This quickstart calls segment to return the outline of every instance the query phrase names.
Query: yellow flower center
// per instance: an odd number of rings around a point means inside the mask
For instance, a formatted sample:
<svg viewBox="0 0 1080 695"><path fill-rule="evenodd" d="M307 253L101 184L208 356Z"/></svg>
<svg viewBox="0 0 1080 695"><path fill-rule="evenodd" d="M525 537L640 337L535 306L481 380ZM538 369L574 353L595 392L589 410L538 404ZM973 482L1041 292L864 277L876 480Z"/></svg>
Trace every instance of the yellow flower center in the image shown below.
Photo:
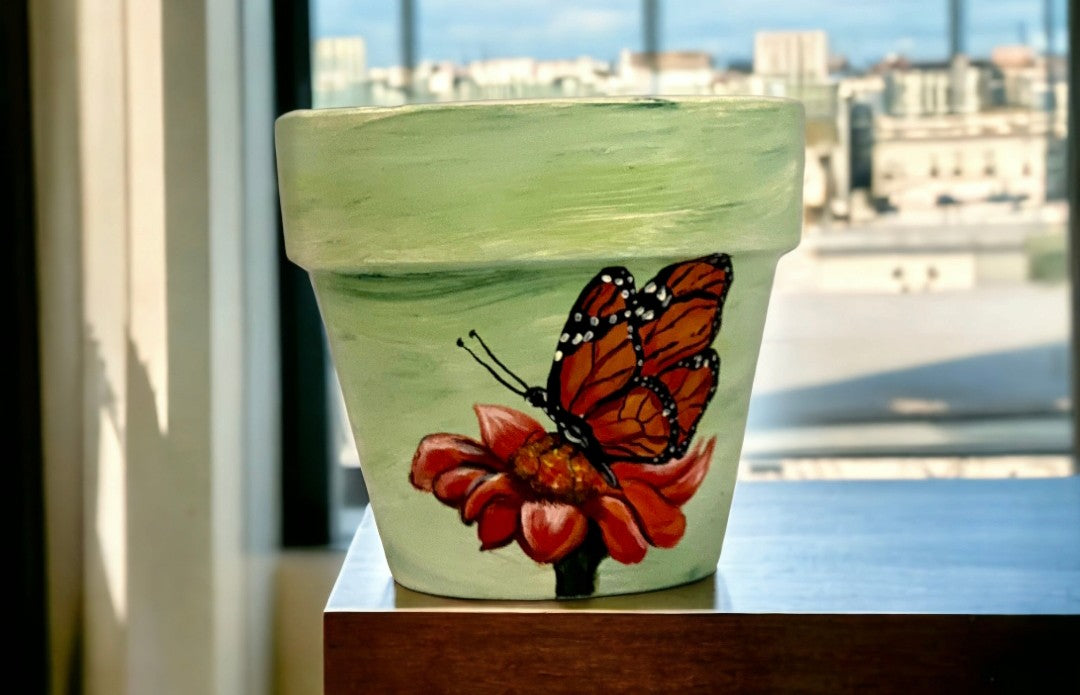
<svg viewBox="0 0 1080 695"><path fill-rule="evenodd" d="M557 433L547 433L522 446L510 459L511 473L525 483L541 498L579 505L599 493L605 482L583 453L576 446L564 441Z"/></svg>

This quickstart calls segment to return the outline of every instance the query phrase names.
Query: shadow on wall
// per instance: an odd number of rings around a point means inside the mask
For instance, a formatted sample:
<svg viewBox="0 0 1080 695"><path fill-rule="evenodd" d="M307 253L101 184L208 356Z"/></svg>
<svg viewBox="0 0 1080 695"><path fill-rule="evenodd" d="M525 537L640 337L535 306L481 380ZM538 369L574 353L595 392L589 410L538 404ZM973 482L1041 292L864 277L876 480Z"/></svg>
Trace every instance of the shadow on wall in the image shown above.
<svg viewBox="0 0 1080 695"><path fill-rule="evenodd" d="M748 427L758 429L774 427L881 421L908 417L933 418L1063 414L1069 405L1068 352L1065 341L1027 348L989 353L885 372L809 387L788 389L755 396L751 405Z"/></svg>
<svg viewBox="0 0 1080 695"><path fill-rule="evenodd" d="M95 422L84 422L84 541L83 620L85 629L78 632L84 636L81 668L73 664L70 679L77 684L85 676L85 682L71 692L122 692L124 688L123 662L127 637L126 612L126 542L124 525L126 484L123 467L124 422L119 410L117 391L110 382L100 345L90 326L85 326L86 407L84 417L89 420L89 413L95 413ZM78 650L72 653L73 661L79 661L80 654Z"/></svg>
<svg viewBox="0 0 1080 695"><path fill-rule="evenodd" d="M139 689L163 677L175 677L185 691L211 690L215 674L203 671L179 673L185 660L208 663L202 656L213 646L203 633L212 618L212 577L205 558L196 555L201 544L181 542L189 534L206 534L210 522L196 510L203 508L182 496L209 494L209 489L193 491L191 472L170 464L185 459L182 450L172 457L175 448L185 446L161 429L155 393L146 368L130 339L126 341L123 367L106 361L107 352L89 326L85 326L86 397L84 519L84 619L83 688L89 692L122 692ZM179 648L183 653L161 661L162 650ZM72 681L78 682L78 669L73 669Z"/></svg>
<svg viewBox="0 0 1080 695"><path fill-rule="evenodd" d="M201 650L214 648L201 629L210 619L212 587L205 557L193 557L173 535L209 532L207 519L193 517L204 506L193 499L189 505L177 495L193 494L189 471L175 470L170 461L185 460L182 441L161 429L154 389L147 370L130 341L126 344L126 361L122 374L106 362L101 342L86 325L86 423L84 439L85 505L83 537L84 561L82 624L72 628L72 641L52 655L70 661L62 670L69 687L57 691L115 693L138 690L188 658L172 654L167 665L157 661L162 649L170 646L192 651L193 661ZM344 559L342 552L316 549L283 552L275 558L273 621L273 691L281 695L314 695L322 692L322 610ZM213 674L201 671L182 674L173 687L186 692L210 692Z"/></svg>

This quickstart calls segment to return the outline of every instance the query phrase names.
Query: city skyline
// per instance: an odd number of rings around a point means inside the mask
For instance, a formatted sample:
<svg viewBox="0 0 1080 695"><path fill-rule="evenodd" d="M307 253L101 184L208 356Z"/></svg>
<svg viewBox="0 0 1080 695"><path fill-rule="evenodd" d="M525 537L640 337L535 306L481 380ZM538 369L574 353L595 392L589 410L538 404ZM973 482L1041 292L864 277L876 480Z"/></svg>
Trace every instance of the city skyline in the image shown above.
<svg viewBox="0 0 1080 695"><path fill-rule="evenodd" d="M940 59L947 54L947 8L944 0L866 0L855 13L841 2L800 2L796 0L780 0L768 4L741 2L722 8L691 3L664 3L661 22L661 48L665 50L702 50L711 54L719 65L751 59L755 32L765 30L822 29L829 33L830 51L847 57L855 67L866 67L893 52L918 60ZM487 0L425 0L418 3L419 60L449 60L462 63L483 58L522 56L550 59L588 55L612 60L622 48L640 49L640 3L623 0L595 0L573 3L526 0L510 3ZM314 38L355 35L365 38L369 66L399 65L397 3L359 3L348 0L319 0L313 5L312 32ZM1022 38L1037 49L1045 45L1041 0L1001 0L990 3L968 3L965 34L969 54L986 56L995 45L1020 43ZM1066 2L1055 2L1056 46L1059 51L1065 44Z"/></svg>

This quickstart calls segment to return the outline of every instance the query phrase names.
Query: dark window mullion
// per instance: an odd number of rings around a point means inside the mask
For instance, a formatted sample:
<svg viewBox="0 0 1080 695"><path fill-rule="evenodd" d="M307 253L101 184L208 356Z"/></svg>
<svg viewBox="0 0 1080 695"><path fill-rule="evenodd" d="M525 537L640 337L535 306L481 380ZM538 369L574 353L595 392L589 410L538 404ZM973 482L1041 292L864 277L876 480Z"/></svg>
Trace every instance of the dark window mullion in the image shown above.
<svg viewBox="0 0 1080 695"><path fill-rule="evenodd" d="M307 273L286 259L281 231L279 227L279 259L282 403L282 543L287 546L325 545L331 541L330 517L331 494L327 396L326 355L322 334L322 325L312 287ZM278 115L292 110L311 107L311 69L308 0L274 0L274 16L276 111Z"/></svg>
<svg viewBox="0 0 1080 695"><path fill-rule="evenodd" d="M1069 229L1068 252L1072 298L1071 316L1072 322L1071 331L1073 440L1074 454L1073 473L1080 473L1080 136L1080 96L1076 77L1080 74L1080 10L1073 2L1068 5L1068 70L1069 90L1067 188L1069 192Z"/></svg>
<svg viewBox="0 0 1080 695"><path fill-rule="evenodd" d="M16 557L15 592L10 597L14 615L7 632L16 639L8 660L15 668L4 675L6 681L21 692L46 692L48 688L48 649L41 416L33 154L32 150L28 8L27 0L11 0L0 5L0 147L3 151L0 202L6 218L2 255L7 268L2 272L9 331L14 330L14 360L4 368L4 397L11 415L6 417L4 499L9 551Z"/></svg>

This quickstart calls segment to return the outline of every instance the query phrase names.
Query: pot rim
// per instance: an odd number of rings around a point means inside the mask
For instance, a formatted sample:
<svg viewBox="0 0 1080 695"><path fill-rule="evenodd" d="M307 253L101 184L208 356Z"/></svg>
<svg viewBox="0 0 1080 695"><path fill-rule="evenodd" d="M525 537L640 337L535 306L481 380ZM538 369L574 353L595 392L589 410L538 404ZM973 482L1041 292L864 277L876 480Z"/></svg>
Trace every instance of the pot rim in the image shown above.
<svg viewBox="0 0 1080 695"><path fill-rule="evenodd" d="M355 106L303 109L294 110L277 117L279 122L286 119L336 117L354 114L402 114L416 112L498 107L570 106L587 105L626 105L662 107L667 104L678 105L686 104L748 106L792 105L802 108L802 101L790 97L757 95L696 95L687 94L658 96L642 95L625 95L603 96L473 100L417 103L392 106Z"/></svg>

